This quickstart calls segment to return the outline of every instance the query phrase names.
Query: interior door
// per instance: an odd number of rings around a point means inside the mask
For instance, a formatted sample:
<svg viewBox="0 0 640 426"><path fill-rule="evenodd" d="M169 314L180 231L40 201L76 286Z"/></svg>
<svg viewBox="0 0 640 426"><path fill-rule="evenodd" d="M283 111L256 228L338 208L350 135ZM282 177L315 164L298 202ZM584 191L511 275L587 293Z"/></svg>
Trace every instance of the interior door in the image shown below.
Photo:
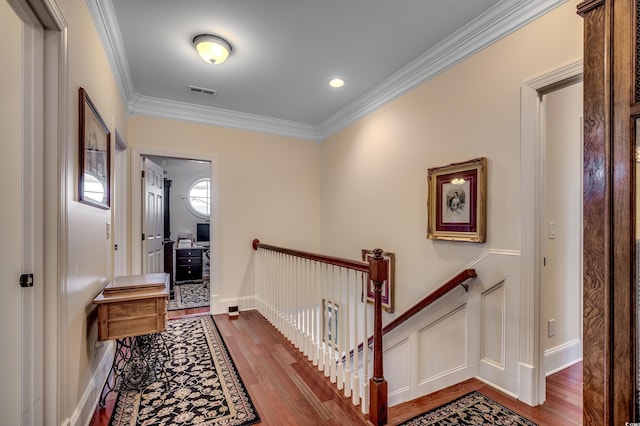
<svg viewBox="0 0 640 426"><path fill-rule="evenodd" d="M143 220L142 228L143 232L143 274L164 272L163 233L164 228L163 211L163 178L164 172L162 167L156 164L146 157L143 157Z"/></svg>

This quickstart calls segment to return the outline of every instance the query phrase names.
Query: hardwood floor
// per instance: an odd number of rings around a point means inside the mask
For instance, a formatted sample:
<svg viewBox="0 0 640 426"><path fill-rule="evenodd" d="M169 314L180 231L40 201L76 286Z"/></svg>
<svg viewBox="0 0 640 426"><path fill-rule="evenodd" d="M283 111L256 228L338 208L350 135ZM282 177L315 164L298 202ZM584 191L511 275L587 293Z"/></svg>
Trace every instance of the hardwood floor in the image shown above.
<svg viewBox="0 0 640 426"><path fill-rule="evenodd" d="M276 330L256 311L244 311L236 320L224 315L216 315L215 319L241 376L260 415L262 425L362 425L369 424L358 408L342 397L331 383ZM538 407L531 407L505 395L478 380L472 379L416 400L389 408L389 425L397 424L416 415L452 400L472 390L478 390L489 397L541 425L582 425L582 363L547 378L547 403ZM94 426L107 425L113 408L114 396L110 395L105 408L97 409L90 424ZM169 319L208 313L208 308L198 308L181 311L169 311Z"/></svg>
<svg viewBox="0 0 640 426"><path fill-rule="evenodd" d="M390 407L388 419L390 425L398 424L415 416L451 401L471 391L476 390L513 411L518 413L541 426L555 426L582 425L582 361L547 378L547 398L544 404L533 407L514 399L484 383L476 379L470 379L453 386L405 403Z"/></svg>

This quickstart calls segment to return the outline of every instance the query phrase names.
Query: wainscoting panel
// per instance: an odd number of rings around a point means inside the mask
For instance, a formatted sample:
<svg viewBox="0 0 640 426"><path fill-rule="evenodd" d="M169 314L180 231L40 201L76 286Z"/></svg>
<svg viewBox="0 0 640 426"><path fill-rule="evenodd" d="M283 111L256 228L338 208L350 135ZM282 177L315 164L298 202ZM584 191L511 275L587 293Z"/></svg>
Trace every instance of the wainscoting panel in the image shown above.
<svg viewBox="0 0 640 426"><path fill-rule="evenodd" d="M389 405L393 406L460 382L472 377L476 377L512 395L517 396L518 380L520 309L520 252L490 250L465 268L476 268L477 277L469 281L469 292L461 288L455 289L384 337L385 357L385 376L390 384ZM395 371L402 362L406 363L406 370Z"/></svg>
<svg viewBox="0 0 640 426"><path fill-rule="evenodd" d="M410 387L409 369L410 361L409 339L407 338L384 350L385 374L388 384L388 392L389 396L398 395L408 391Z"/></svg>
<svg viewBox="0 0 640 426"><path fill-rule="evenodd" d="M466 312L464 304L437 321L418 331L418 384L420 385L456 371L464 369L467 364L466 353L467 339Z"/></svg>
<svg viewBox="0 0 640 426"><path fill-rule="evenodd" d="M504 281L502 281L485 292L481 294L482 334L482 338L481 357L482 361L492 364L497 368L504 369L505 355L505 310L506 312Z"/></svg>

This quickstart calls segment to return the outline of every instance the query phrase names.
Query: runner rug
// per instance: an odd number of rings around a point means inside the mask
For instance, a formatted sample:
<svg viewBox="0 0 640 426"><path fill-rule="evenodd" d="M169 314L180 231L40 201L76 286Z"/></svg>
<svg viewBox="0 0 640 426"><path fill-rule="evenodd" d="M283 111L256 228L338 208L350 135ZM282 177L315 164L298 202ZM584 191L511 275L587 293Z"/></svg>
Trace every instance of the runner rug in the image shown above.
<svg viewBox="0 0 640 426"><path fill-rule="evenodd" d="M112 426L155 425L226 425L245 426L260 422L259 416L212 317L208 315L168 321L168 331L162 334L164 339L158 339L160 345L165 345L170 355L162 361L166 377L162 373L156 374L159 379L151 383L142 391L131 391L118 393L110 422ZM158 350L165 351L164 346Z"/></svg>
<svg viewBox="0 0 640 426"><path fill-rule="evenodd" d="M194 283L176 284L174 287L174 298L170 299L167 308L169 311L209 306L209 295L210 291L208 282L202 282L198 283Z"/></svg>
<svg viewBox="0 0 640 426"><path fill-rule="evenodd" d="M448 425L503 425L536 426L536 424L505 407L476 391L474 391L442 406L415 417L401 424L400 426L429 425L437 425L441 426Z"/></svg>

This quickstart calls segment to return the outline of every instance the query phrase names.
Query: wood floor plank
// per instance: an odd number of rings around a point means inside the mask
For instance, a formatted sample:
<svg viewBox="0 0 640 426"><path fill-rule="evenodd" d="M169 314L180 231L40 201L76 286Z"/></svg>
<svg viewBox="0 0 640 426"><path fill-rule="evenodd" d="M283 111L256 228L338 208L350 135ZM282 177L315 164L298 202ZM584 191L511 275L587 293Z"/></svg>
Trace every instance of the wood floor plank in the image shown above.
<svg viewBox="0 0 640 426"><path fill-rule="evenodd" d="M318 369L256 311L243 311L236 320L224 315L218 315L214 317L236 366L261 418L261 425L364 425L369 424L358 406L353 406ZM471 379L413 401L390 407L388 425L397 425L403 421L455 399L475 389L542 426L580 425L582 421L582 362L551 376L547 380L547 403L537 407L530 407L475 379ZM94 426L107 425L113 406L114 395L112 393L105 408L97 409L90 424ZM210 308L197 308L188 310L168 312L170 318L207 314Z"/></svg>

